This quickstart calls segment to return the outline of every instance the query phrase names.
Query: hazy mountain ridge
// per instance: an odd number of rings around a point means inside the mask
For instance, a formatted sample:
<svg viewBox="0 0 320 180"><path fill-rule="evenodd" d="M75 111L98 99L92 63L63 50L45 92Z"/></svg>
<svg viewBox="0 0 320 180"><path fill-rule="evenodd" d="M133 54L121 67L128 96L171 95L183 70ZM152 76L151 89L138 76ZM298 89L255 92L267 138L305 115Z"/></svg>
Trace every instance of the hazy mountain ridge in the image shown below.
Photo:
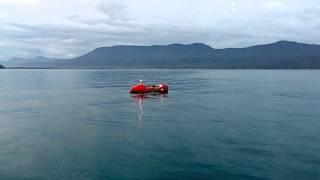
<svg viewBox="0 0 320 180"><path fill-rule="evenodd" d="M7 67L30 67L34 66L36 67L43 64L44 65L48 64L49 63L56 63L54 62L59 61L62 59L50 58L41 56L37 56L37 57L29 59L18 57L14 57L7 61L2 63Z"/></svg>
<svg viewBox="0 0 320 180"><path fill-rule="evenodd" d="M28 60L16 58L4 63L6 67L15 67L62 68L235 68L239 69L243 68L282 69L303 69L307 68L320 69L320 45L306 44L288 41L280 41L275 43L254 46L243 48L237 48L215 49L205 44L197 43L186 45L180 44L141 46L132 46L124 45L98 48L82 56L71 59L62 60L42 57Z"/></svg>

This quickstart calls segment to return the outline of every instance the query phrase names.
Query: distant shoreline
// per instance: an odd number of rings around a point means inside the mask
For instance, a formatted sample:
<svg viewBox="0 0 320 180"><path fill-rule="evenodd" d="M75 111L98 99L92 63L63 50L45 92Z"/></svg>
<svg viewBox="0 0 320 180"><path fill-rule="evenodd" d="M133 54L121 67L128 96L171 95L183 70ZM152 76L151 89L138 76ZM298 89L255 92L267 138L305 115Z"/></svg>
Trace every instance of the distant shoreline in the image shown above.
<svg viewBox="0 0 320 180"><path fill-rule="evenodd" d="M60 70L58 69L65 70L69 70L67 69L74 70L81 70L98 69L96 70L103 69L101 70L105 69L118 70L116 69L122 70L120 69L127 70L150 70L320 70L320 68L110 68L104 67L106 68L99 67L77 68L49 68L27 67L10 67L8 68L4 68L4 70L7 69L12 69L17 70L21 69L21 70L25 69L36 70L48 69L49 70Z"/></svg>
<svg viewBox="0 0 320 180"><path fill-rule="evenodd" d="M21 58L17 57L3 63L2 65L7 68L22 69L320 69L320 45L305 44L296 42L284 41L281 41L270 44L259 45L243 48L215 49L205 44L195 43L186 45L182 44L178 44L145 46L123 46L101 47L87 53L87 54L71 59L65 59L49 58L41 56L29 59Z"/></svg>

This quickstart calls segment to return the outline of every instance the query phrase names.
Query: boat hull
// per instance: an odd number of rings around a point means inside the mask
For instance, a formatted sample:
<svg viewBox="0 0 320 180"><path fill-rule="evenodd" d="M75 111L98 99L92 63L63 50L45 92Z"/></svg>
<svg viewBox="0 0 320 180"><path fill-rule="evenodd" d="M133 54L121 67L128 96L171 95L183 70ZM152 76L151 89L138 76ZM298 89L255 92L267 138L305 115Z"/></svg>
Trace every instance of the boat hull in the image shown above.
<svg viewBox="0 0 320 180"><path fill-rule="evenodd" d="M168 89L169 89L167 84L150 85L140 84L134 86L130 89L130 93L137 94L153 93L157 93L166 94L168 93Z"/></svg>

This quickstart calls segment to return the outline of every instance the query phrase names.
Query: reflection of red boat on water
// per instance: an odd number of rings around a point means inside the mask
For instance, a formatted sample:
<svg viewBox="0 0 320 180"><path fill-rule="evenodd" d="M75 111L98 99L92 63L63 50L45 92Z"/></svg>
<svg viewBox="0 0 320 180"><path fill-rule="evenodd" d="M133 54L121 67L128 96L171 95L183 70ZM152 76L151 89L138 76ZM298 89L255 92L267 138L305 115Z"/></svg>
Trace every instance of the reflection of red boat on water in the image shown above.
<svg viewBox="0 0 320 180"><path fill-rule="evenodd" d="M168 97L168 95L164 93L132 93L131 97L136 100L141 101L153 99L157 99L164 100L162 99Z"/></svg>
<svg viewBox="0 0 320 180"><path fill-rule="evenodd" d="M143 84L142 80L140 80L140 84L136 85L135 85L131 88L130 93L140 94L149 93L156 93L167 94L168 92L168 85L166 84L150 85Z"/></svg>

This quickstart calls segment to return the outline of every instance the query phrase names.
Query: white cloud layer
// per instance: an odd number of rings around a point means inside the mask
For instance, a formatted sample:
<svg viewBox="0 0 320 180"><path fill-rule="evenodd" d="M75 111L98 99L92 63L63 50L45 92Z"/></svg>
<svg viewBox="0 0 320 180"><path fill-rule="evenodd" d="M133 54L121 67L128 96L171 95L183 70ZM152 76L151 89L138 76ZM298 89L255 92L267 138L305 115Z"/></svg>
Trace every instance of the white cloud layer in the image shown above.
<svg viewBox="0 0 320 180"><path fill-rule="evenodd" d="M83 54L97 47L121 44L149 45L154 44L184 43L201 42L206 43L216 48L233 47L240 47L282 40L289 40L320 44L320 8L318 0L204 0L67 0L0 0L0 60L5 60L13 56L31 57L40 55L61 58L69 58Z"/></svg>

